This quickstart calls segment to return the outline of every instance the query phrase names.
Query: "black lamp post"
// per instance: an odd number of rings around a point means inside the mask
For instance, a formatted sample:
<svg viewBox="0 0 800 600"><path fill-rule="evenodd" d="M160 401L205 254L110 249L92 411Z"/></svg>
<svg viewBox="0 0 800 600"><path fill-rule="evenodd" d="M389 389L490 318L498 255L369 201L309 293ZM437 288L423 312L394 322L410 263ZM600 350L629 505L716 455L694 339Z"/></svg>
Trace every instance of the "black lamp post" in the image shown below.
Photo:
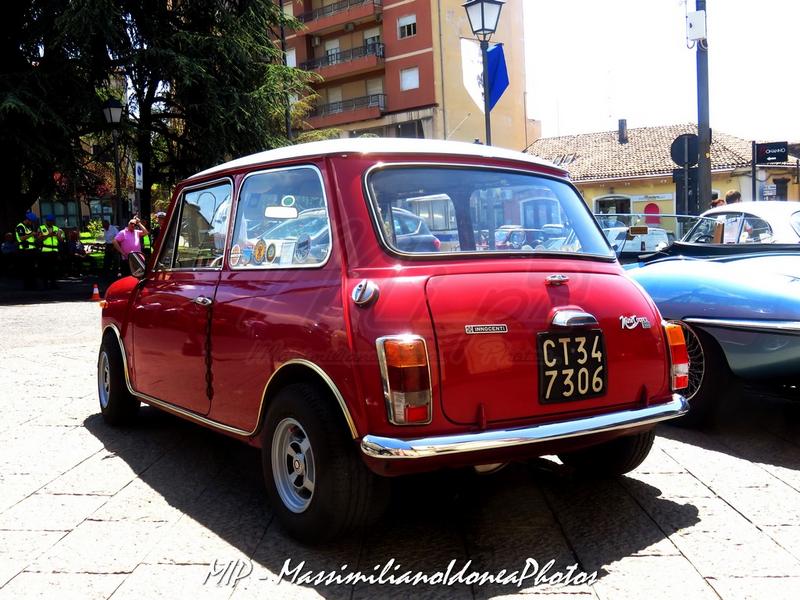
<svg viewBox="0 0 800 600"><path fill-rule="evenodd" d="M463 4L467 14L473 34L479 39L482 57L483 77L483 89L485 124L486 144L491 146L491 127L489 101L488 58L487 54L489 41L496 30L504 0L469 0Z"/></svg>
<svg viewBox="0 0 800 600"><path fill-rule="evenodd" d="M113 210L114 212L113 218L121 224L122 210L120 175L117 141L118 133L118 126L121 120L123 108L122 104L118 100L111 98L106 101L103 106L103 113L108 124L112 126L112 137L114 145L114 162L116 193Z"/></svg>

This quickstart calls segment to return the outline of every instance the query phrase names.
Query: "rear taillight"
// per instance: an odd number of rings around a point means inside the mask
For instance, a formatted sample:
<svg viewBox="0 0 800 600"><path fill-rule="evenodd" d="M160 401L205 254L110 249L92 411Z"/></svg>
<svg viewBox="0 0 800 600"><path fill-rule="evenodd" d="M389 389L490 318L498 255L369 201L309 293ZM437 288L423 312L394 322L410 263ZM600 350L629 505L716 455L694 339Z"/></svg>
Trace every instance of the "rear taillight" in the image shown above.
<svg viewBox="0 0 800 600"><path fill-rule="evenodd" d="M424 339L414 335L381 337L376 342L389 421L396 425L410 425L430 423L432 415L431 408L432 400L430 375L427 350Z"/></svg>
<svg viewBox="0 0 800 600"><path fill-rule="evenodd" d="M435 250L439 250L441 246L441 243L439 239L435 237L434 238L433 243Z"/></svg>
<svg viewBox="0 0 800 600"><path fill-rule="evenodd" d="M680 325L672 323L664 323L663 325L670 353L671 375L671 387L673 391L681 390L689 386L689 358L683 331Z"/></svg>

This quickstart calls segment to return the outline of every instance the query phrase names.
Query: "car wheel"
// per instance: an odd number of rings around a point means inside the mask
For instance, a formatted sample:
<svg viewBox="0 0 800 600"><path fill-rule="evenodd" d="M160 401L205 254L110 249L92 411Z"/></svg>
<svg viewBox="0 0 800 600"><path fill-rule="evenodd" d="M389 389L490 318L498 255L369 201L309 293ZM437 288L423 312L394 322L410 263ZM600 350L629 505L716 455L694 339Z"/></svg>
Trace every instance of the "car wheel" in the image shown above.
<svg viewBox="0 0 800 600"><path fill-rule="evenodd" d="M683 323L679 323L683 330L689 356L689 385L683 392L690 405L690 410L685 416L674 421L675 424L687 427L695 427L704 425L711 421L716 410L721 396L726 393L731 377L730 370L716 341L706 332L694 329Z"/></svg>
<svg viewBox="0 0 800 600"><path fill-rule="evenodd" d="M559 458L564 464L573 468L580 474L591 477L612 477L622 475L631 471L641 464L649 454L655 435L654 429L642 433L621 437L596 445L573 452L558 454Z"/></svg>
<svg viewBox="0 0 800 600"><path fill-rule="evenodd" d="M333 410L331 402L315 386L307 384L292 384L282 389L270 404L261 434L263 473L268 496L277 517L292 536L303 542L312 543L328 540L363 526L379 517L388 502L388 480L374 475L360 459L339 415Z"/></svg>
<svg viewBox="0 0 800 600"><path fill-rule="evenodd" d="M115 426L123 426L131 424L135 419L139 409L140 403L129 391L126 385L122 360L119 347L112 338L107 337L103 342L100 349L97 368L98 378L98 392L101 414L106 423Z"/></svg>

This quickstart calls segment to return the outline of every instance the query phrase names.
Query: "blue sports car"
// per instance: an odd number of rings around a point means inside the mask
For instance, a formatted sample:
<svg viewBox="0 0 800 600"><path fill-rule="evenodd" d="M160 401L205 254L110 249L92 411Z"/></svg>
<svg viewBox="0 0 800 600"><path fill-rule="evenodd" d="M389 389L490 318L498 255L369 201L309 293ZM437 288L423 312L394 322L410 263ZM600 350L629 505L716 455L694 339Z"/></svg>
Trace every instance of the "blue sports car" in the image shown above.
<svg viewBox="0 0 800 600"><path fill-rule="evenodd" d="M683 326L690 356L690 386L685 393L693 408L685 418L685 424L698 425L708 420L717 404L722 398L732 375L751 383L795 389L800 383L800 247L796 244L754 244L708 245L676 242L663 251L641 258L640 262L626 266L628 275L640 284L654 300L665 319L679 322Z"/></svg>

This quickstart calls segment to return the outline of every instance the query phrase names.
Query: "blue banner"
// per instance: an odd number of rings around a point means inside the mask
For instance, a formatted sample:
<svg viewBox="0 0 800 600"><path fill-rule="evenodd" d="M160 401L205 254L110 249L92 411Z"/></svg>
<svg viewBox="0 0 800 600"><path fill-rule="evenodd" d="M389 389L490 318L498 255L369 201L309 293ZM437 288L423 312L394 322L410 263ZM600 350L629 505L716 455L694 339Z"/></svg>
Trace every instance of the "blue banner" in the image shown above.
<svg viewBox="0 0 800 600"><path fill-rule="evenodd" d="M488 49L487 56L487 64L489 84L489 110L491 111L506 89L509 84L508 74L503 49L503 44L496 44Z"/></svg>

